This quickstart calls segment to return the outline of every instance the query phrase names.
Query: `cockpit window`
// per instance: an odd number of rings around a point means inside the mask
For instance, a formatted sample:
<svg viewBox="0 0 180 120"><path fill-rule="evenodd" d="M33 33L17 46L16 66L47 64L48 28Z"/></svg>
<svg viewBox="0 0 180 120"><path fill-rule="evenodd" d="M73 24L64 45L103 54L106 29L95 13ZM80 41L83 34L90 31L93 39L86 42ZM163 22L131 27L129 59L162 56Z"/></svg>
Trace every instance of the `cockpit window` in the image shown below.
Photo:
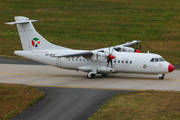
<svg viewBox="0 0 180 120"><path fill-rule="evenodd" d="M159 61L166 61L162 58L159 58Z"/></svg>
<svg viewBox="0 0 180 120"><path fill-rule="evenodd" d="M154 58L153 57L150 61L150 62L154 62Z"/></svg>
<svg viewBox="0 0 180 120"><path fill-rule="evenodd" d="M160 60L157 58L155 58L155 62L158 62Z"/></svg>
<svg viewBox="0 0 180 120"><path fill-rule="evenodd" d="M149 61L152 62L159 62L160 61L161 62L166 61L162 58L153 58Z"/></svg>

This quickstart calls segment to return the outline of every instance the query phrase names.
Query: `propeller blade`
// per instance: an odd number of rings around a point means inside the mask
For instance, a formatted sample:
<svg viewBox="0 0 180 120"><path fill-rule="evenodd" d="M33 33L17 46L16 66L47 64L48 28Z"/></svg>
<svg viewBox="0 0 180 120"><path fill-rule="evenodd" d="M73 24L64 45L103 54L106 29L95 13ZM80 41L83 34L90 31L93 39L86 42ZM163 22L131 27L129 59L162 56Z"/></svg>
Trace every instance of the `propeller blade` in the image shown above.
<svg viewBox="0 0 180 120"><path fill-rule="evenodd" d="M139 51L142 46L141 44L138 49Z"/></svg>
<svg viewBox="0 0 180 120"><path fill-rule="evenodd" d="M110 54L110 42L109 44L109 56Z"/></svg>
<svg viewBox="0 0 180 120"><path fill-rule="evenodd" d="M138 43L139 43L137 39L136 50L138 47Z"/></svg>
<svg viewBox="0 0 180 120"><path fill-rule="evenodd" d="M112 55L113 54L113 50L116 48L113 47L111 54L110 52L110 43L109 45L109 55L107 57L107 68L109 65L109 61L111 64L111 68L113 68L112 59L114 59L116 57Z"/></svg>
<svg viewBox="0 0 180 120"><path fill-rule="evenodd" d="M110 60L111 64L111 68L113 68L112 60Z"/></svg>
<svg viewBox="0 0 180 120"><path fill-rule="evenodd" d="M108 68L109 64L109 58L107 61L108 64L107 65Z"/></svg>

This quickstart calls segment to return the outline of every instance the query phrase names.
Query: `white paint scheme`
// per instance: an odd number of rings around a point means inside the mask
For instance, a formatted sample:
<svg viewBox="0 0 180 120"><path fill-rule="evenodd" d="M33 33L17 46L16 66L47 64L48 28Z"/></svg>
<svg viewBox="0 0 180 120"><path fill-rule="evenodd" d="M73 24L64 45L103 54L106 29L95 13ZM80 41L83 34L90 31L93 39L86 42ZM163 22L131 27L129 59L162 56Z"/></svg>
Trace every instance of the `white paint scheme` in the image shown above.
<svg viewBox="0 0 180 120"><path fill-rule="evenodd" d="M17 55L37 61L54 66L61 68L63 68L73 70L78 70L83 71L88 73L87 76L88 78L92 78L97 74L101 74L103 75L115 73L119 72L124 73L137 73L152 74L156 74L160 76L160 79L163 79L165 74L169 72L168 67L171 64L165 61L153 62L149 62L153 58L162 58L160 55L147 53L134 53L135 48L126 47L130 44L135 44L139 42L140 41L133 41L133 42L120 45L114 47L106 48L99 49L90 51L88 50L75 50L55 45L50 43L41 36L34 28L32 24L32 22L36 22L36 20L29 20L28 18L20 16L15 17L15 22L5 23L12 25L16 24L17 26L22 45L23 49L23 50L13 52ZM115 55L115 59L112 59L112 68L110 64L107 68L107 64L108 56L111 52L114 57ZM38 38L38 40L41 43L36 46L38 47L34 47L32 43L33 38ZM87 52L91 54L92 52L92 55L84 55L84 57L82 57L81 53L84 54L88 53ZM118 48L118 47L122 49L116 50L118 51L112 49L114 48ZM62 57L65 56L67 55L71 55L67 57ZM80 54L81 55L76 55L76 54ZM120 59L120 63L118 62Z"/></svg>

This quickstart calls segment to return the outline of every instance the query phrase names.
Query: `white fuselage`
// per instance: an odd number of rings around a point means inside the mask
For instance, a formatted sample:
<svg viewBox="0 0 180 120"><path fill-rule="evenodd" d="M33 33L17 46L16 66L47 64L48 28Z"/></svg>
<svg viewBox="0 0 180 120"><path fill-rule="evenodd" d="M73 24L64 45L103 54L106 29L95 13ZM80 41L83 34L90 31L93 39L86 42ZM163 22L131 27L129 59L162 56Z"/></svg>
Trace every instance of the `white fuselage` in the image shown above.
<svg viewBox="0 0 180 120"><path fill-rule="evenodd" d="M163 74L168 73L168 67L170 63L163 61L151 62L150 60L153 58L162 58L161 56L156 54L142 53L119 52L115 52L112 54L116 56L116 58L112 60L112 69L110 65L107 68L107 62L100 62L87 59L83 57L68 57L70 58L63 57L59 58L54 56L61 56L61 55L79 52L83 52L86 50L35 50L33 51L15 51L15 54L21 56L37 61L47 64L62 68L74 70L80 70L85 72L89 72L93 70L93 69L97 70L101 74L107 74L120 72L123 73L135 73L154 74Z"/></svg>

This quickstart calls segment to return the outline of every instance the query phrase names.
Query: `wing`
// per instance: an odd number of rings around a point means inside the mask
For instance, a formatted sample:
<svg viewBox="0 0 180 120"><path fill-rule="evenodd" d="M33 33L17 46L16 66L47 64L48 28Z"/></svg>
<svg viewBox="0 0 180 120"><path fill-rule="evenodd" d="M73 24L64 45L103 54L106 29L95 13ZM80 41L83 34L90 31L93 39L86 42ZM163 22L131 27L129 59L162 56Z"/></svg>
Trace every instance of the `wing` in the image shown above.
<svg viewBox="0 0 180 120"><path fill-rule="evenodd" d="M94 53L90 51L86 51L84 52L80 52L69 54L61 55L57 55L53 57L60 57L58 58L65 57L67 58L72 57L79 57L84 56L82 57L88 58L92 56L93 54Z"/></svg>
<svg viewBox="0 0 180 120"><path fill-rule="evenodd" d="M135 52L136 50L136 49L129 47L134 45L142 42L138 40L133 40L132 42L128 42L124 44L117 45L109 48L110 47L104 48L103 48L95 50L93 51L101 51L99 50L108 51L106 52L110 51L108 50L113 51L113 49L119 52L125 52L123 51L130 52Z"/></svg>
<svg viewBox="0 0 180 120"><path fill-rule="evenodd" d="M63 55L60 57L80 57L81 56L85 57L88 56L86 57L91 56L93 55L93 52L89 52L91 51L87 52L84 52L72 54Z"/></svg>
<svg viewBox="0 0 180 120"><path fill-rule="evenodd" d="M137 40L133 40L132 42L128 42L124 44L118 45L116 46L121 46L128 47L132 46L136 44L141 43L141 41Z"/></svg>
<svg viewBox="0 0 180 120"><path fill-rule="evenodd" d="M115 46L114 49L117 51L121 50L123 48L133 46L139 43L140 43L142 42L138 40L134 40L131 42L127 42L127 43ZM129 49L134 49L135 52L137 50L133 48L132 48L126 48Z"/></svg>
<svg viewBox="0 0 180 120"><path fill-rule="evenodd" d="M103 54L106 60L107 58L106 52L107 53L109 54L110 51L113 51L114 48L117 52L118 51L126 47L133 46L131 45L137 44L142 42L140 41L134 40L134 41L127 43L115 46L116 47L112 47L108 48L110 47L95 50L91 51L83 51L85 52L81 51L82 52L78 51L75 51L77 52L70 54L58 55L52 56L55 57L60 57L58 58L64 57L68 58L69 57L80 57L82 56L86 58L86 59L90 59L93 55L96 56L99 54ZM129 48L132 49L130 52L134 52L134 48Z"/></svg>
<svg viewBox="0 0 180 120"><path fill-rule="evenodd" d="M52 56L50 57L56 57L60 58L63 57L67 58L72 57L78 57L76 58L80 57L83 57L90 60L94 61L103 62L107 62L107 61L109 58L107 53L103 51L71 51L75 53L64 54Z"/></svg>

